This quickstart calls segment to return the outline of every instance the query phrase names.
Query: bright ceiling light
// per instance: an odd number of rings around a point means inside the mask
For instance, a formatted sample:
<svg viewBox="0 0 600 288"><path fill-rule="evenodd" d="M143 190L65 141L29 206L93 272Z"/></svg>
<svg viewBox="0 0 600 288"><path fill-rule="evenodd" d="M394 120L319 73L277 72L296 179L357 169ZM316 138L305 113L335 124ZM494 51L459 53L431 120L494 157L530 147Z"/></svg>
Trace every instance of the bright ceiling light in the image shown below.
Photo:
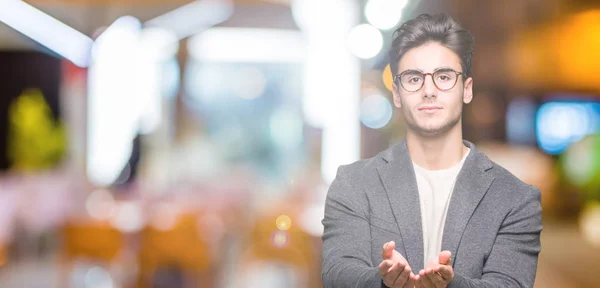
<svg viewBox="0 0 600 288"><path fill-rule="evenodd" d="M190 38L188 42L188 50L193 58L200 61L229 62L290 63L299 62L303 61L305 52L306 43L300 32L291 30L264 29L256 28L235 28L220 27L216 28L212 28Z"/></svg>
<svg viewBox="0 0 600 288"><path fill-rule="evenodd" d="M93 44L93 40L89 37L24 2L16 0L0 0L0 21L51 50L61 56L67 59L80 67L87 67L89 63L90 53Z"/></svg>
<svg viewBox="0 0 600 288"><path fill-rule="evenodd" d="M195 34L209 27L211 27L228 19L233 13L234 6L232 0L201 0L192 2L146 22L145 26L159 27L174 32L179 40Z"/></svg>

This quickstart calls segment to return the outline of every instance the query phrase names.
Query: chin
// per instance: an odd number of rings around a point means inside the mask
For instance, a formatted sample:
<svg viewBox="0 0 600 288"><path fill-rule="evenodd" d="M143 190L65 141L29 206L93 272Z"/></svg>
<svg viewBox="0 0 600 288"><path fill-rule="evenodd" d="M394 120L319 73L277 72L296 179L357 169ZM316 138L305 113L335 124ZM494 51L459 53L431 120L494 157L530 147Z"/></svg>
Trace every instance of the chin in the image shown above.
<svg viewBox="0 0 600 288"><path fill-rule="evenodd" d="M418 126L418 130L424 135L429 135L431 136L441 134L448 130L448 125L441 125L437 124L439 125L420 125Z"/></svg>
<svg viewBox="0 0 600 288"><path fill-rule="evenodd" d="M424 135L433 136L441 134L444 132L442 129L422 129L421 132Z"/></svg>
<svg viewBox="0 0 600 288"><path fill-rule="evenodd" d="M431 123L427 125L419 125L420 130L425 131L429 131L434 132L438 131L443 130L444 127L446 127L446 125L442 125L435 123L436 124Z"/></svg>

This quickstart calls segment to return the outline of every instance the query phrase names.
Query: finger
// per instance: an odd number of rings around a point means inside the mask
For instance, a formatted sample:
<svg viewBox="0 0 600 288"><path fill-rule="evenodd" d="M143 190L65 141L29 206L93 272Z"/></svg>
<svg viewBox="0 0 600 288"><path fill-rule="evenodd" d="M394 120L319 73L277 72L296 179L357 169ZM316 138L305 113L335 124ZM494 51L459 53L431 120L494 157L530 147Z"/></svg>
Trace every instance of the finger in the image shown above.
<svg viewBox="0 0 600 288"><path fill-rule="evenodd" d="M388 272L394 265L394 263L390 260L384 260L380 265L379 269L379 273L384 283L387 287L392 287L390 286L394 283L390 281L389 273Z"/></svg>
<svg viewBox="0 0 600 288"><path fill-rule="evenodd" d="M394 249L395 249L395 243L394 241L390 241L385 243L382 250L382 258L384 259L388 259L392 258Z"/></svg>
<svg viewBox="0 0 600 288"><path fill-rule="evenodd" d="M409 267L408 263L397 251L392 252L395 254L396 252L399 256L400 255L400 257L392 257L392 261L393 261L400 264L404 266L404 268Z"/></svg>
<svg viewBox="0 0 600 288"><path fill-rule="evenodd" d="M429 288L435 288L435 287L429 278L426 272L426 270L421 270L419 273L419 277L422 287Z"/></svg>
<svg viewBox="0 0 600 288"><path fill-rule="evenodd" d="M379 273L379 275L383 277L384 276L386 275L388 270L392 267L393 263L391 260L385 260L381 262L378 267Z"/></svg>
<svg viewBox="0 0 600 288"><path fill-rule="evenodd" d="M416 279L414 274L411 272L407 281L403 288L412 288L416 286L415 279Z"/></svg>
<svg viewBox="0 0 600 288"><path fill-rule="evenodd" d="M394 266L392 267L387 275L385 280L392 284L392 285L389 286L392 286L404 270L405 268L405 266L400 264L401 263L394 263Z"/></svg>
<svg viewBox="0 0 600 288"><path fill-rule="evenodd" d="M452 266L446 265L439 265L435 270L435 271L440 273L442 278L449 280L453 278L453 270Z"/></svg>
<svg viewBox="0 0 600 288"><path fill-rule="evenodd" d="M400 266L400 263L395 263L392 261L393 264L392 265L388 270L387 273L394 273L394 275L396 278L397 276L395 274L399 274L400 273L402 268L398 267Z"/></svg>
<svg viewBox="0 0 600 288"><path fill-rule="evenodd" d="M439 255L439 264L445 265L449 265L451 261L451 255L452 255L450 251L446 250L444 251L442 251Z"/></svg>
<svg viewBox="0 0 600 288"><path fill-rule="evenodd" d="M426 272L426 274L431 282L433 283L434 287L444 287L445 285L444 280L438 272L436 272L432 269L427 269Z"/></svg>
<svg viewBox="0 0 600 288"><path fill-rule="evenodd" d="M415 278L414 282L415 284L415 288L422 288L423 286L420 275L418 274L416 274L414 280Z"/></svg>
<svg viewBox="0 0 600 288"><path fill-rule="evenodd" d="M383 244L382 251L381 255L383 259L387 259L391 257L386 257L387 255L386 250L387 252L387 247L389 244L389 242L386 242Z"/></svg>
<svg viewBox="0 0 600 288"><path fill-rule="evenodd" d="M399 274L395 282L394 283L395 286L400 287L404 287L408 280L412 272L409 267L404 267L403 271Z"/></svg>

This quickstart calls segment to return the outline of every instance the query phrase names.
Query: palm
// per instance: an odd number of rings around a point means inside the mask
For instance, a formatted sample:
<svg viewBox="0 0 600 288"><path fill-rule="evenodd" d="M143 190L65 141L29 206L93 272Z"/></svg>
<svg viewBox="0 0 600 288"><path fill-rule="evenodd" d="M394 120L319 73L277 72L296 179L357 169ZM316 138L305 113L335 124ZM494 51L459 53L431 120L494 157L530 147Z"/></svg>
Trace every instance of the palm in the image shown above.
<svg viewBox="0 0 600 288"><path fill-rule="evenodd" d="M383 246L382 255L383 260L379 266L379 272L383 279L384 283L389 287L413 287L414 283L414 275L412 272L407 260L397 251L395 249L395 241L390 241Z"/></svg>
<svg viewBox="0 0 600 288"><path fill-rule="evenodd" d="M454 276L453 271L451 266L451 251L442 251L439 256L433 259L426 265L424 269L419 272L417 276L417 287L426 287L425 283L431 283L429 279L433 279L430 277L438 278L438 284L436 287L445 287L452 280ZM442 284L439 281L443 281L443 286L439 286ZM431 273L430 275L431 271L435 272L437 275Z"/></svg>

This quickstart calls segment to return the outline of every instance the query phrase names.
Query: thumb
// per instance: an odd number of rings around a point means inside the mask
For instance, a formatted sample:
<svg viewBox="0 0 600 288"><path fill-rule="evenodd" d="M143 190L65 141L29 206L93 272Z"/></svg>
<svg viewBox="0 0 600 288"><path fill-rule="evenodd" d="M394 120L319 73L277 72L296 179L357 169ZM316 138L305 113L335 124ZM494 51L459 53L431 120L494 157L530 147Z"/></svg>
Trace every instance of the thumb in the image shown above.
<svg viewBox="0 0 600 288"><path fill-rule="evenodd" d="M446 265L450 265L451 259L451 252L446 250L444 251L442 251L439 256L439 264Z"/></svg>
<svg viewBox="0 0 600 288"><path fill-rule="evenodd" d="M390 241L385 244L383 248L383 252L382 255L383 259L388 259L392 258L393 252L395 248L395 243L394 241Z"/></svg>

